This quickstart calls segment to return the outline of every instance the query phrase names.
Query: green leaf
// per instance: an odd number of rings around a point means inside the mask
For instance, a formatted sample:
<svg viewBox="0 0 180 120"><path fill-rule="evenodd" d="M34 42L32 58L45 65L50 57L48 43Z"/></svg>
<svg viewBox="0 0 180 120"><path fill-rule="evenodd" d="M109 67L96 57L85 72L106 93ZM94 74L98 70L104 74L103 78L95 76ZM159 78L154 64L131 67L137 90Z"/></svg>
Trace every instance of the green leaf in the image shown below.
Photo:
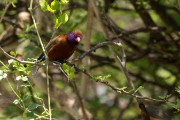
<svg viewBox="0 0 180 120"><path fill-rule="evenodd" d="M120 88L118 92L120 93L128 87L123 87L121 88Z"/></svg>
<svg viewBox="0 0 180 120"><path fill-rule="evenodd" d="M55 0L51 2L51 7L53 10L57 10L60 6L60 4L59 0Z"/></svg>
<svg viewBox="0 0 180 120"><path fill-rule="evenodd" d="M11 3L13 7L16 7L15 3L14 5L15 1L16 0L10 0Z"/></svg>
<svg viewBox="0 0 180 120"><path fill-rule="evenodd" d="M59 17L58 19L54 14L53 21L54 19L54 25L55 23L54 28L58 29L56 28L60 28L59 27L61 24L60 19L59 21Z"/></svg>
<svg viewBox="0 0 180 120"><path fill-rule="evenodd" d="M165 100L172 96L170 93L169 95L163 96L159 96L159 98Z"/></svg>
<svg viewBox="0 0 180 120"><path fill-rule="evenodd" d="M18 53L13 51L10 51L10 55L16 57Z"/></svg>
<svg viewBox="0 0 180 120"><path fill-rule="evenodd" d="M93 79L98 80L99 80L103 81L111 77L111 75L109 73L108 75L102 76L97 76Z"/></svg>
<svg viewBox="0 0 180 120"><path fill-rule="evenodd" d="M54 16L56 15L53 16L54 24L55 24L54 27L55 28L57 29L57 27L58 29L61 24L65 24L68 20L68 16L67 13L63 13L61 14L60 12L59 17Z"/></svg>
<svg viewBox="0 0 180 120"><path fill-rule="evenodd" d="M176 102L178 104L170 103L172 102L167 102L168 105L173 108L177 110L178 111L180 111L180 100L178 98Z"/></svg>
<svg viewBox="0 0 180 120"><path fill-rule="evenodd" d="M69 77L71 81L74 77L74 75L75 69L73 65L70 69Z"/></svg>
<svg viewBox="0 0 180 120"><path fill-rule="evenodd" d="M48 2L47 4L46 0L39 0L39 4L40 4L42 10L47 10L48 8Z"/></svg>
<svg viewBox="0 0 180 120"><path fill-rule="evenodd" d="M127 92L133 94L134 89L132 89Z"/></svg>
<svg viewBox="0 0 180 120"><path fill-rule="evenodd" d="M34 103L32 103L32 104L28 106L28 110L33 110L39 107L41 105Z"/></svg>
<svg viewBox="0 0 180 120"><path fill-rule="evenodd" d="M34 118L35 116L33 112L28 112L27 111L26 116L30 118Z"/></svg>
<svg viewBox="0 0 180 120"><path fill-rule="evenodd" d="M34 24L30 26L25 26L24 32L25 31L26 33L30 33L29 32L34 30L35 29L35 25ZM23 34L24 34L24 33L23 32Z"/></svg>
<svg viewBox="0 0 180 120"><path fill-rule="evenodd" d="M170 102L167 102L167 104L171 107L176 108L176 105Z"/></svg>
<svg viewBox="0 0 180 120"><path fill-rule="evenodd" d="M32 95L24 95L22 99L24 100L22 101L28 100L32 98Z"/></svg>
<svg viewBox="0 0 180 120"><path fill-rule="evenodd" d="M22 72L26 72L26 69L23 64L17 63L19 62L14 62L14 63L13 67L17 69L17 70Z"/></svg>
<svg viewBox="0 0 180 120"><path fill-rule="evenodd" d="M69 74L69 66L65 63L63 63L62 67L66 74Z"/></svg>
<svg viewBox="0 0 180 120"><path fill-rule="evenodd" d="M61 17L61 21L64 25L68 20L68 16L67 13L63 13L60 17Z"/></svg>
<svg viewBox="0 0 180 120"><path fill-rule="evenodd" d="M144 88L143 86L139 86L135 91L134 93L138 92L139 91Z"/></svg>
<svg viewBox="0 0 180 120"><path fill-rule="evenodd" d="M39 4L40 4L42 10L46 10L53 13L56 11L52 9L46 1L47 0L39 0Z"/></svg>
<svg viewBox="0 0 180 120"><path fill-rule="evenodd" d="M47 8L48 11L52 13L54 13L56 11L54 10L48 5Z"/></svg>
<svg viewBox="0 0 180 120"><path fill-rule="evenodd" d="M180 95L180 86L176 87L175 91L179 93Z"/></svg>
<svg viewBox="0 0 180 120"><path fill-rule="evenodd" d="M119 89L124 90L128 87L123 87Z"/></svg>
<svg viewBox="0 0 180 120"><path fill-rule="evenodd" d="M68 4L69 0L61 0L61 2L66 4L67 2Z"/></svg>

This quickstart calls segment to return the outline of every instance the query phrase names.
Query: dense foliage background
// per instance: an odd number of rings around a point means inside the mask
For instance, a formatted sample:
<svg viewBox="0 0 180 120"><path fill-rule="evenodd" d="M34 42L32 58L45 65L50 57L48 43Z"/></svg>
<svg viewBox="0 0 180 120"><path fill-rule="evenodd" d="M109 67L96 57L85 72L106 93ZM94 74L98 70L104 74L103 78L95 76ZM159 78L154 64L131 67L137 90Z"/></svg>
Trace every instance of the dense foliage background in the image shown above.
<svg viewBox="0 0 180 120"><path fill-rule="evenodd" d="M46 119L69 120L73 119L98 120L165 120L178 120L180 117L180 86L180 51L180 2L177 0L68 0L1 0L0 5L0 12L1 16L0 21L0 119ZM62 68L71 79L70 80L58 69L58 65L53 64L47 61L43 63L36 64L34 61L43 51L41 41L45 45L55 35L68 32L79 28L83 33L83 40L74 54Z"/></svg>

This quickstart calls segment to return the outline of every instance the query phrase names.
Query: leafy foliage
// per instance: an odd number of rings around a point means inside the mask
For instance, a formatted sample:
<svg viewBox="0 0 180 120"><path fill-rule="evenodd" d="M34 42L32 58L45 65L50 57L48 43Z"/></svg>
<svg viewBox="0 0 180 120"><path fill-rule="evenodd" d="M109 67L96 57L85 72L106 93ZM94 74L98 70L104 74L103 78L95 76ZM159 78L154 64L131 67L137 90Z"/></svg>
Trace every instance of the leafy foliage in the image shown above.
<svg viewBox="0 0 180 120"><path fill-rule="evenodd" d="M55 23L54 27L57 28L61 27L59 26L63 24L64 24L68 21L68 17L67 13L63 12L62 13L61 2L66 4L69 2L66 0L60 0L62 1L57 0L53 0L50 5L45 1L47 0L40 0L39 2L42 10L46 10L52 13L53 13L54 25ZM60 12L58 13L60 14L55 14L56 11Z"/></svg>

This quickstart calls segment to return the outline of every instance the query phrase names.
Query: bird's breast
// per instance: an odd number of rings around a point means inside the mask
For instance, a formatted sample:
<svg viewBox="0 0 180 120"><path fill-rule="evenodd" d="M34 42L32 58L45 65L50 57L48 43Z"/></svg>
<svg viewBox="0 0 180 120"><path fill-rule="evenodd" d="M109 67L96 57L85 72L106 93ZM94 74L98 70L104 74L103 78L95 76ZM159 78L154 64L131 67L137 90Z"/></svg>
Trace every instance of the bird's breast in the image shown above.
<svg viewBox="0 0 180 120"><path fill-rule="evenodd" d="M53 48L46 52L48 52L48 57L50 61L58 61L62 62L68 59L73 53L75 51L76 45L70 43L64 42L66 43L62 43L53 47Z"/></svg>

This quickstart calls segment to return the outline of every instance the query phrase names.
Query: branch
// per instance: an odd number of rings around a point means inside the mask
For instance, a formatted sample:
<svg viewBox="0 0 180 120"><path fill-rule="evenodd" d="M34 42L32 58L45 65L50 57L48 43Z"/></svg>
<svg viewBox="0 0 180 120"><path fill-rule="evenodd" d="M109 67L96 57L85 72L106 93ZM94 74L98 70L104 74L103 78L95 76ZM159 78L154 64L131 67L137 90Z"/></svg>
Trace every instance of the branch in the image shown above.
<svg viewBox="0 0 180 120"><path fill-rule="evenodd" d="M81 97L78 89L74 80L73 82L72 80L72 84L74 88L76 94L79 101L79 103L81 107L83 114L85 120L89 120L89 118L86 111Z"/></svg>
<svg viewBox="0 0 180 120"><path fill-rule="evenodd" d="M130 96L133 97L138 98L136 99L147 100L157 102L164 102L162 103L166 102L164 100L156 99L148 97L144 97L139 95L136 95L136 93L131 93L121 88L115 87L108 82L107 81L103 81L100 79L95 79L97 83L98 82L101 83L109 87L113 90L118 93L122 93ZM73 68L75 68L77 72L82 72L83 73L92 79L94 79L94 77L90 74L84 70L82 70L73 64L69 62L67 62L68 65L73 66L75 67Z"/></svg>
<svg viewBox="0 0 180 120"><path fill-rule="evenodd" d="M2 51L5 56L16 61L17 61L22 64L28 64L37 65L37 62L32 62L26 61L22 60L24 61L17 59L17 58L10 55L5 51L4 50L0 45L0 50Z"/></svg>
<svg viewBox="0 0 180 120"><path fill-rule="evenodd" d="M91 53L104 46L111 45L116 45L116 41L107 41L100 43L95 46L91 48L86 52L85 52L80 56L72 60L73 61L75 62L82 59Z"/></svg>
<svg viewBox="0 0 180 120"><path fill-rule="evenodd" d="M0 19L0 23L1 23L8 9L11 4L9 1L5 8L3 13Z"/></svg>

